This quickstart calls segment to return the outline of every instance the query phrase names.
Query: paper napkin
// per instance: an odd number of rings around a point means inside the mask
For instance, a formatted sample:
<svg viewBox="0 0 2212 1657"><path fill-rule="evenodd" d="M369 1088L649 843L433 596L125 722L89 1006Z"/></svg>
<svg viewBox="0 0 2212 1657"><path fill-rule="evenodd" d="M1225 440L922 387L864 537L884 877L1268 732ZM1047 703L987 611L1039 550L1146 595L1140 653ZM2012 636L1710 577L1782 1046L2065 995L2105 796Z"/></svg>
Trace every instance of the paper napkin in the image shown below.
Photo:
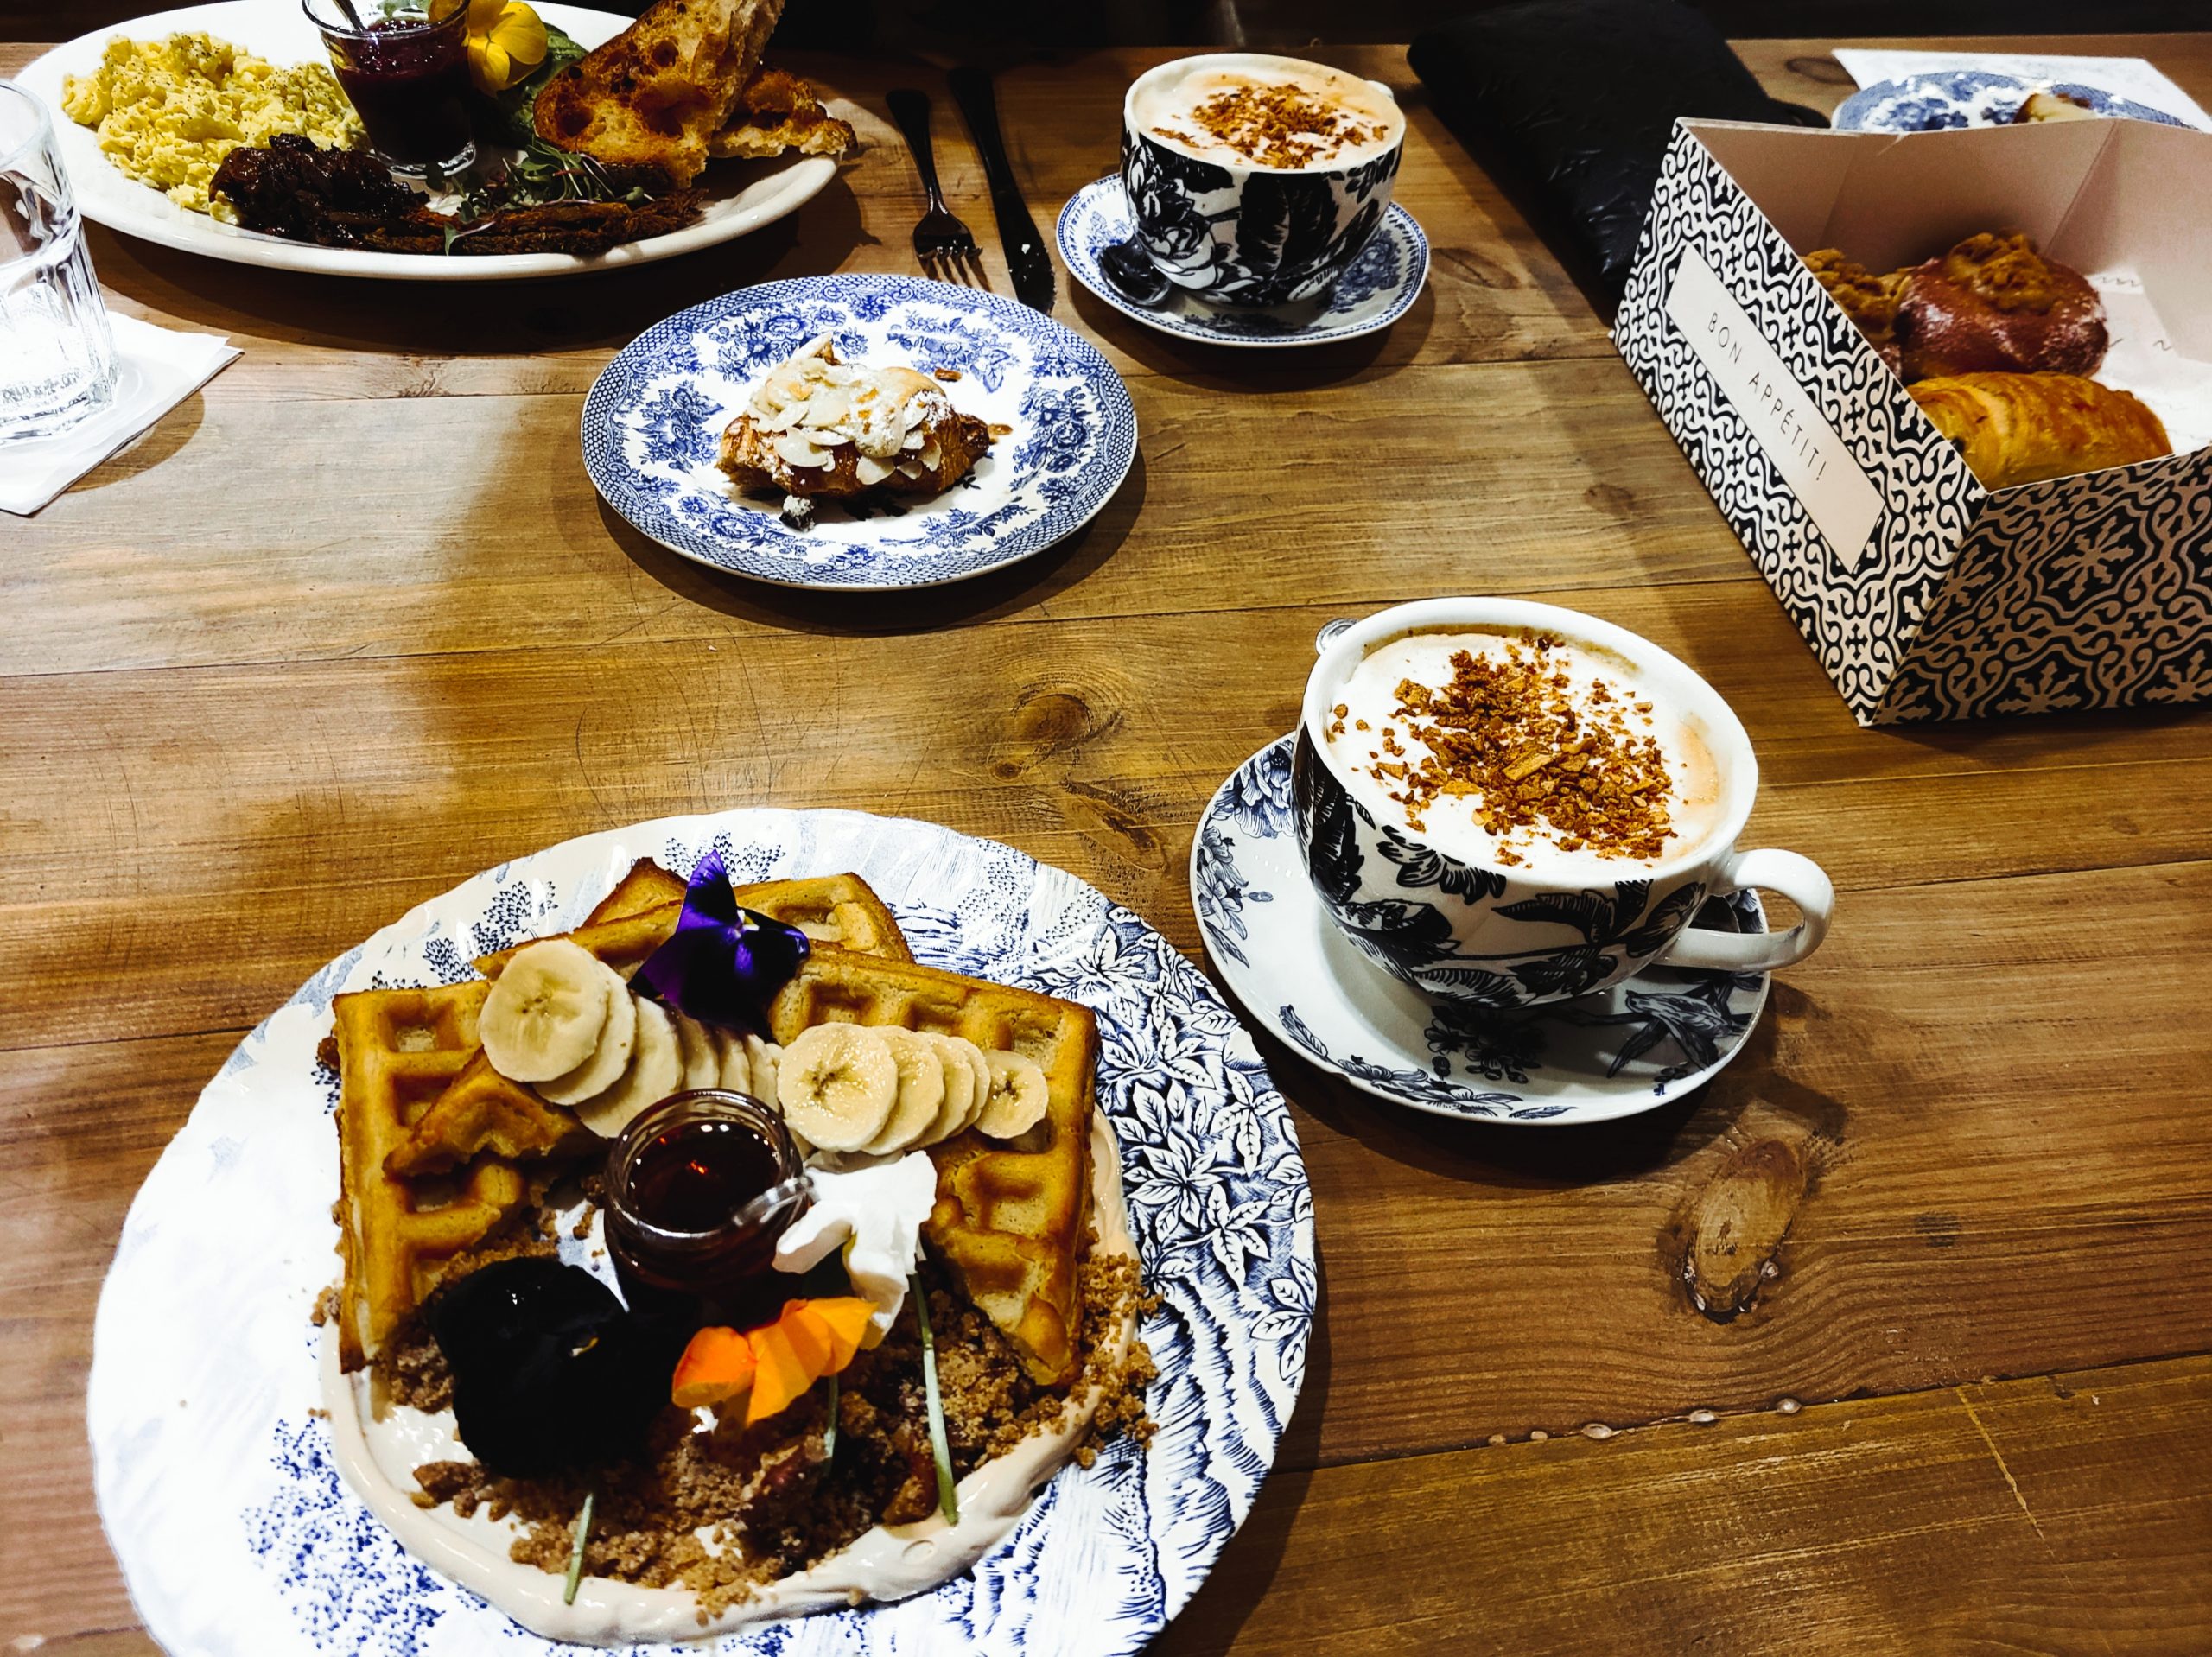
<svg viewBox="0 0 2212 1657"><path fill-rule="evenodd" d="M110 314L118 360L118 383L111 404L64 432L44 437L0 441L0 511L26 517L41 510L75 481L137 440L163 416L241 354L225 337L170 331L126 316Z"/></svg>
<svg viewBox="0 0 2212 1657"><path fill-rule="evenodd" d="M1839 48L1833 54L1861 87L1920 74L1977 70L2014 75L2034 83L2077 83L2162 111L2198 129L2212 130L2212 117L2173 81L2145 60L2138 58L1981 53L1941 50L1900 50Z"/></svg>

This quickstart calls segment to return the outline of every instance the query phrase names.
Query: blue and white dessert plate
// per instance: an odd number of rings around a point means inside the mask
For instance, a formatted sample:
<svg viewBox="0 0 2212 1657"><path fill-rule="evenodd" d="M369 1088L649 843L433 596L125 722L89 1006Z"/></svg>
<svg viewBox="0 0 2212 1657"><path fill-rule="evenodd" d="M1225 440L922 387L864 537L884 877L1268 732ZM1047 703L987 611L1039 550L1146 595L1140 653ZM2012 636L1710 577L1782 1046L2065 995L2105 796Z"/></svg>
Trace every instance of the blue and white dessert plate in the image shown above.
<svg viewBox="0 0 2212 1657"><path fill-rule="evenodd" d="M646 331L615 357L588 393L581 423L584 464L601 496L638 530L668 549L711 567L786 586L842 590L918 587L964 580L1040 552L1088 523L1118 490L1136 454L1135 414L1121 377L1090 342L1027 307L985 291L897 275L850 274L783 281L746 289L683 311ZM824 501L806 530L787 526L775 501L742 497L715 463L721 435L769 370L826 332L844 360L954 373L945 390L957 409L1008 429L963 480L938 498L848 506Z"/></svg>
<svg viewBox="0 0 2212 1657"><path fill-rule="evenodd" d="M1202 975L1141 919L1078 880L1007 847L922 822L847 812L755 809L661 820L578 839L486 872L415 910L324 968L232 1053L137 1195L99 1300L87 1394L99 1509L141 1616L164 1648L200 1657L462 1657L563 1653L410 1555L340 1476L318 1374L317 1296L337 1277L335 1078L316 1063L334 994L378 986L457 981L475 955L575 924L639 855L681 873L716 848L736 881L855 869L883 895L922 961L1084 1002L1100 1019L1099 1111L1117 1140L1132 1235L1160 1307L1141 1327L1160 1372L1147 1397L1157 1433L1147 1450L1115 1440L1089 1469L1065 1463L976 1566L911 1598L739 1629L708 1641L624 1647L630 1657L830 1657L870 1652L952 1657L979 1652L1107 1657L1137 1652L1185 1605L1249 1509L1299 1395L1317 1287L1310 1191L1288 1111L1243 1025Z"/></svg>
<svg viewBox="0 0 2212 1657"><path fill-rule="evenodd" d="M1064 206L1055 229L1062 261L1077 280L1107 303L1139 322L1174 336L1218 345L1265 347L1303 346L1353 339L1389 327L1412 307L1425 283L1429 263L1428 240L1403 206L1391 202L1372 238L1326 300L1265 308L1212 306L1177 288L1159 308L1146 308L1126 296L1106 277L1099 259L1103 250L1128 239L1135 228L1122 181L1116 175L1085 186Z"/></svg>
<svg viewBox="0 0 2212 1657"><path fill-rule="evenodd" d="M1649 968L1604 992L1510 1013L1425 997L1364 959L1326 914L1309 880L1292 822L1292 737L1283 737L1249 759L1217 791L1200 819L1191 854L1193 905L1216 968L1248 1010L1301 1057L1378 1098L1438 1114L1508 1124L1560 1126L1603 1121L1648 1111L1699 1086L1730 1063L1746 1043L1768 997L1769 975ZM1710 899L1692 924L1746 933L1767 930L1755 893Z"/></svg>
<svg viewBox="0 0 2212 1657"><path fill-rule="evenodd" d="M1832 113L1831 126L1840 130L1905 133L2008 124L2030 94L2041 90L2080 101L2100 117L2142 120L2176 126L2186 124L2173 115L2091 86L2070 83L2050 83L1994 71L1961 70L1916 75L1882 82L1853 94Z"/></svg>

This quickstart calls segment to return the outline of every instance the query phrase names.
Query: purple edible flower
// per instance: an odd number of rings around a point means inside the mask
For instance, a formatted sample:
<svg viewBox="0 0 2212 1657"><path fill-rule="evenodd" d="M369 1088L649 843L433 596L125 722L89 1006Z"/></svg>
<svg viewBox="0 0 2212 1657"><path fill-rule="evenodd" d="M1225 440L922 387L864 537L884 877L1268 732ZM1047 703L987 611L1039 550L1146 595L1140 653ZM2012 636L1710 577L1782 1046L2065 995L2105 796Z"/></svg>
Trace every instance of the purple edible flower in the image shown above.
<svg viewBox="0 0 2212 1657"><path fill-rule="evenodd" d="M710 849L700 859L692 873L675 931L639 968L635 981L658 1001L705 1024L754 1033L765 1032L766 1006L809 955L810 941L801 930L739 906L719 853Z"/></svg>

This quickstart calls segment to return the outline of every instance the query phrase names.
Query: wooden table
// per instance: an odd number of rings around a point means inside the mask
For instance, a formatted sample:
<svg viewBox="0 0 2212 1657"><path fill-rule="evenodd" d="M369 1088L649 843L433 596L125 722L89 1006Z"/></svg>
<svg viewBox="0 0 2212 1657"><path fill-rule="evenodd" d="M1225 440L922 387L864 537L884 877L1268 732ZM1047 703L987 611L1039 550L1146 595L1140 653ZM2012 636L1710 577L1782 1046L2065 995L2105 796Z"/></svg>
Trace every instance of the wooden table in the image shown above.
<svg viewBox="0 0 2212 1657"><path fill-rule="evenodd" d="M486 292L283 278L94 233L93 257L118 312L231 334L245 359L40 517L0 527L7 623L0 652L0 1641L60 1657L149 1651L92 1510L82 1409L94 1298L132 1191L233 1043L323 961L480 867L582 832L668 813L754 803L879 809L1001 838L1096 883L1198 953L1184 873L1197 809L1231 767L1292 725L1318 625L1408 598L1472 591L1539 595L1626 624L1688 658L1738 708L1766 773L1753 835L1821 860L1843 892L1827 948L1782 977L1753 1051L1698 1096L1630 1122L1581 1131L1506 1131L1417 1117L1346 1089L1268 1043L1315 1183L1325 1282L1301 1406L1251 1518L1162 1652L2195 1652L2212 1647L2212 712L2186 711L1865 732L1856 727L1554 259L1427 110L1396 48L1324 54L1400 86L1415 113L1400 194L1436 245L1429 292L1385 338L1258 360L1170 342L1063 286L1059 315L1100 341L1128 381L1143 431L1134 476L1096 524L1054 554L950 591L882 601L788 593L710 575L651 545L596 502L576 453L581 397L614 348L676 308L772 276L911 267L912 168L882 113L899 67L803 64L864 107L868 151L804 213L733 248L620 277ZM1013 151L1039 222L1112 163L1120 89L1159 53L1117 51L1017 73L1001 88ZM1849 86L1821 44L1761 41L1744 54L1778 93L1829 107ZM953 204L982 232L992 221L967 135L941 98L938 143ZM2212 36L2067 42L2151 57L2212 102ZM1691 1247L1720 1276L1730 1245L1756 1297L1732 1317L1694 1308L1682 1268Z"/></svg>

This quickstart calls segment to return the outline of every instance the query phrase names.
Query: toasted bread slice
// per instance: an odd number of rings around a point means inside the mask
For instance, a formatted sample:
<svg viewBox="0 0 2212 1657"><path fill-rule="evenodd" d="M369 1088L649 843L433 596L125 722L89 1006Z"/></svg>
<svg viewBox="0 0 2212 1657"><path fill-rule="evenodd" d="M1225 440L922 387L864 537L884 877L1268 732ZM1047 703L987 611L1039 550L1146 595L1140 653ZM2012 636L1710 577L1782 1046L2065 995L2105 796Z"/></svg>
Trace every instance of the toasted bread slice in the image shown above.
<svg viewBox="0 0 2212 1657"><path fill-rule="evenodd" d="M555 75L537 97L532 117L538 136L556 147L617 167L658 168L677 187L689 186L709 160L709 141L729 122L780 14L783 0L658 0L632 26Z"/></svg>
<svg viewBox="0 0 2212 1657"><path fill-rule="evenodd" d="M830 114L814 87L807 80L781 70L764 67L747 81L726 126L709 140L709 154L716 158L767 159L794 150L804 155L841 156L857 142L851 124Z"/></svg>

